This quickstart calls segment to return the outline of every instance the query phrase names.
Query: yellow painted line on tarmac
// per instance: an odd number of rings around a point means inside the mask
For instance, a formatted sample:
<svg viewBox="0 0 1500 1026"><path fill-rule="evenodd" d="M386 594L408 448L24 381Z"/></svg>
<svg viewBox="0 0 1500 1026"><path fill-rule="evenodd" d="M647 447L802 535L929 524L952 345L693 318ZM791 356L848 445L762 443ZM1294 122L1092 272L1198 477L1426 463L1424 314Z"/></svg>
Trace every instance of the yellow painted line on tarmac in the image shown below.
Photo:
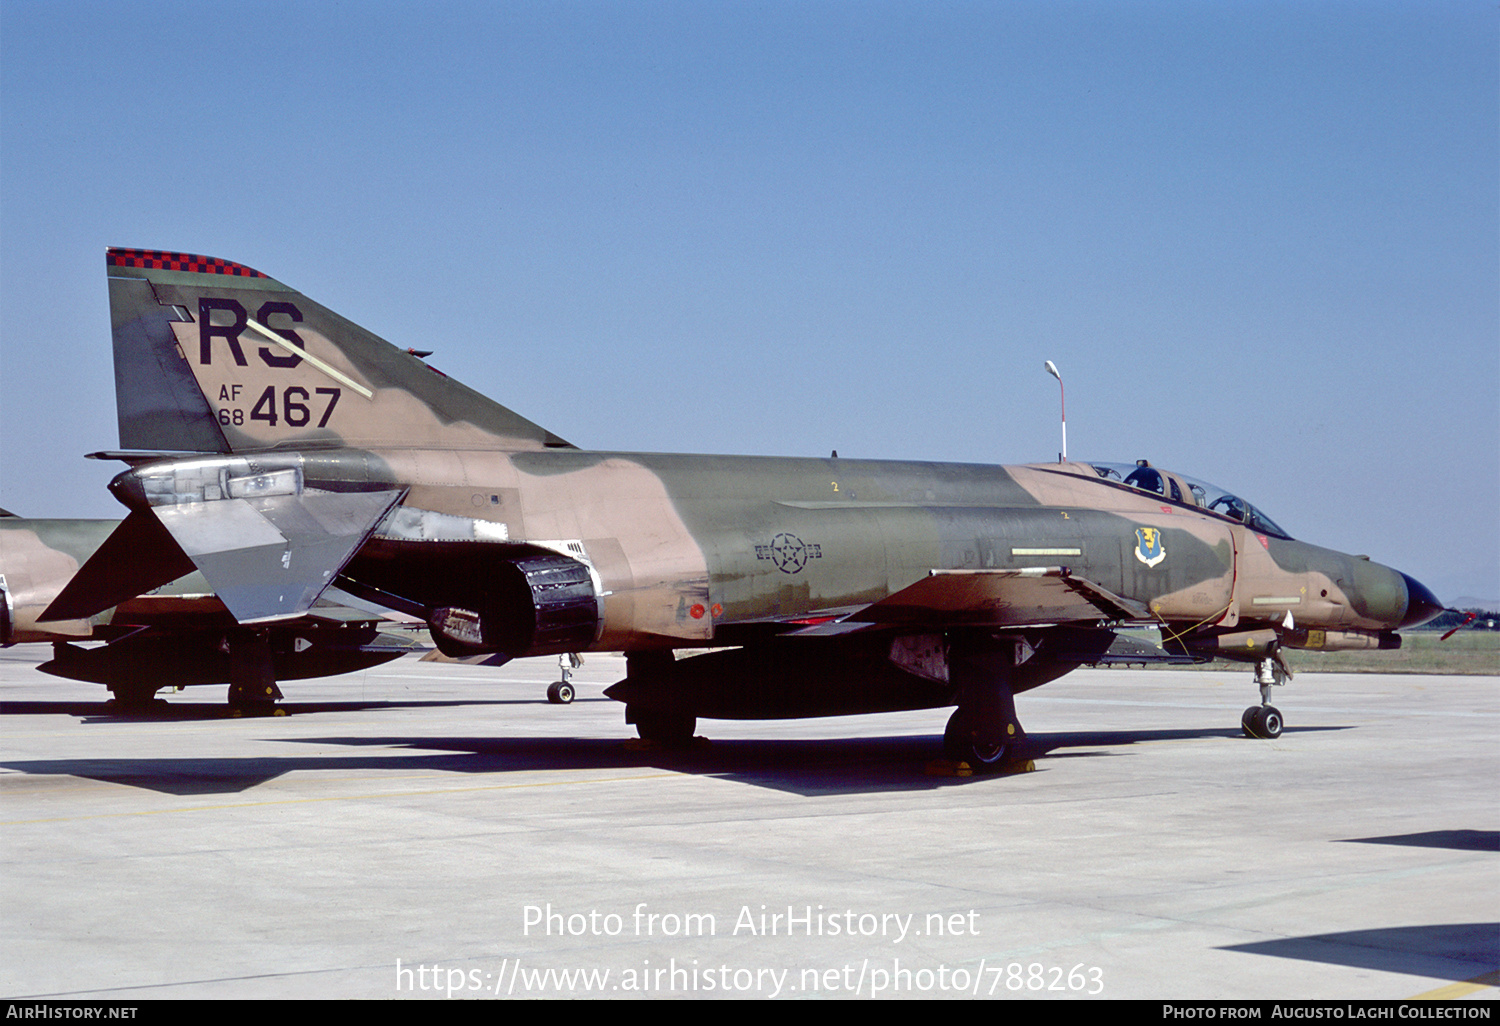
<svg viewBox="0 0 1500 1026"><path fill-rule="evenodd" d="M448 788L304 798L293 798L248 802L232 802L220 804L76 816L4 821L0 821L0 826L12 826L108 818L132 817L258 807L340 801L414 797L419 796L469 793L486 791L642 781L687 776L680 773L658 773L631 777L548 781L459 788Z"/></svg>
<svg viewBox="0 0 1500 1026"><path fill-rule="evenodd" d="M1414 996L1407 1000L1451 1000L1467 996L1481 990L1500 986L1500 970L1496 970L1465 981L1458 982Z"/></svg>

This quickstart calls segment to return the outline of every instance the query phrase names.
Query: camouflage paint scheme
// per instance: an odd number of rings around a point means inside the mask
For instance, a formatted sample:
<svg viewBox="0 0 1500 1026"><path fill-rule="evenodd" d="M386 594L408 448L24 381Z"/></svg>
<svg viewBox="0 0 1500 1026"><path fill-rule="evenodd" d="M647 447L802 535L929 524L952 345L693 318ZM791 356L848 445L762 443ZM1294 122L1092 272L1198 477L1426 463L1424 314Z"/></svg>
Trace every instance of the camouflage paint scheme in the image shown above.
<svg viewBox="0 0 1500 1026"><path fill-rule="evenodd" d="M17 643L92 638L96 624L107 624L115 611L109 610L95 617L38 624L38 618L82 565L116 528L119 521L97 520L34 520L9 514L0 517L0 608L0 644L8 645Z"/></svg>
<svg viewBox="0 0 1500 1026"><path fill-rule="evenodd" d="M123 706L144 704L161 688L227 683L231 677L227 638L238 629L233 617L211 591L201 574L191 570L176 580L86 618L39 622L39 616L118 527L119 521L22 518L0 510L0 645L53 642L55 656L38 667L54 675L108 685ZM350 672L397 658L411 647L376 642L374 619L368 614L337 612L325 604L313 615L280 626L268 640L276 677L285 680ZM80 647L77 642L107 642L95 647Z"/></svg>
<svg viewBox="0 0 1500 1026"><path fill-rule="evenodd" d="M445 653L520 656L589 649L625 651L629 675L611 690L644 735L671 742L690 737L697 716L772 717L959 705L947 735L949 752L988 763L1022 736L1010 696L1090 662L1185 661L1217 653L1280 666L1280 647L1393 646L1396 628L1429 620L1441 607L1419 583L1377 563L1293 540L1234 496L1221 511L1192 480L1149 467L1150 488L1084 462L1006 467L856 460L585 452L455 381L275 280L238 264L185 254L114 248L107 253L121 439L127 470L110 487L141 525L158 521L247 629L302 614L329 583L423 617ZM114 595L102 574L89 573L48 615L78 615ZM1163 644L1142 647L1116 632L1129 624L1159 628Z"/></svg>

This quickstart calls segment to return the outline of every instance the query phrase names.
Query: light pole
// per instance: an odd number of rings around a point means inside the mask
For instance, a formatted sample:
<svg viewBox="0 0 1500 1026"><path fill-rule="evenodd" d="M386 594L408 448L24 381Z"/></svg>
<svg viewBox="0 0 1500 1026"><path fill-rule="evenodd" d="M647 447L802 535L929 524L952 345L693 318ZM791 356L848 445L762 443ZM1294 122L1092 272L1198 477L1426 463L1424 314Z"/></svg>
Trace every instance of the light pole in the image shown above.
<svg viewBox="0 0 1500 1026"><path fill-rule="evenodd" d="M1057 368L1052 361L1047 360L1044 365L1046 371L1058 380L1060 389L1061 422L1062 430L1062 450L1060 454L1060 462L1067 462L1066 450L1067 446L1066 437L1065 392L1063 386L1063 381Z"/></svg>

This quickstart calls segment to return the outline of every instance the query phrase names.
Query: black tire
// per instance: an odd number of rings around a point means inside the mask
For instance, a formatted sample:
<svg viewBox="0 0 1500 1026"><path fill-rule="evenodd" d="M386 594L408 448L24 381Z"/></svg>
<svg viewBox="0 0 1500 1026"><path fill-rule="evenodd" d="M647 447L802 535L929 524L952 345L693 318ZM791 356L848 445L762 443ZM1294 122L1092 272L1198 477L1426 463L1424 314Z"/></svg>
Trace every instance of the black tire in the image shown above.
<svg viewBox="0 0 1500 1026"><path fill-rule="evenodd" d="M1242 718L1242 728L1246 736L1252 738L1273 740L1279 737L1283 729L1283 722L1280 712L1275 707L1267 705L1249 707Z"/></svg>
<svg viewBox="0 0 1500 1026"><path fill-rule="evenodd" d="M632 709L627 705L627 720L634 723L641 739L669 748L685 747L692 741L696 727L696 716L688 713L648 709Z"/></svg>
<svg viewBox="0 0 1500 1026"><path fill-rule="evenodd" d="M992 768L1005 762L1009 747L1008 741L999 735L998 730L985 728L972 720L960 709L951 716L944 733L944 754L951 761L966 763L975 768Z"/></svg>
<svg viewBox="0 0 1500 1026"><path fill-rule="evenodd" d="M569 682L558 681L550 684L547 690L547 700L553 704L569 704L574 700L575 694L573 686Z"/></svg>
<svg viewBox="0 0 1500 1026"><path fill-rule="evenodd" d="M1283 729L1283 721L1279 710L1272 706L1263 706L1257 725L1259 736L1265 739L1273 740L1279 738Z"/></svg>
<svg viewBox="0 0 1500 1026"><path fill-rule="evenodd" d="M1244 711L1241 722L1244 735L1249 738L1256 738L1259 736L1255 731L1254 723L1260 711L1261 706L1251 706Z"/></svg>
<svg viewBox="0 0 1500 1026"><path fill-rule="evenodd" d="M116 684L111 687L111 703L114 709L121 712L145 712L158 706L158 700L154 697L158 689L155 685L137 684Z"/></svg>

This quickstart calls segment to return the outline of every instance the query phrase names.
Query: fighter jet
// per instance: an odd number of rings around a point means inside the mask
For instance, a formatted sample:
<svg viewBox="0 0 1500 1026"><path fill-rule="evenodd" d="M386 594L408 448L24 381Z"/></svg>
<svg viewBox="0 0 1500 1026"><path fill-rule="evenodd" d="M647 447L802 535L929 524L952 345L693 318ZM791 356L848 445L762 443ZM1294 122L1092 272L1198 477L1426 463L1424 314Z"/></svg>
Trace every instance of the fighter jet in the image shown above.
<svg viewBox="0 0 1500 1026"><path fill-rule="evenodd" d="M52 642L54 656L37 667L52 675L107 685L117 708L126 711L148 707L158 690L230 681L233 652L227 640L242 630L190 562L180 556L175 564L151 568L153 578L172 574L176 579L90 616L42 622L38 619L80 568L119 529L119 521L21 518L0 509L0 646L36 642ZM257 678L261 691L231 690L230 705L242 710L260 710L282 696L274 681L332 675L366 668L397 658L414 647L396 635L378 636L379 615L324 600L302 617L273 625L265 637L273 675ZM126 559L114 568L124 576L141 564ZM130 590L128 575L119 582Z"/></svg>
<svg viewBox="0 0 1500 1026"><path fill-rule="evenodd" d="M624 651L627 677L607 690L643 738L671 746L692 740L699 718L782 718L954 707L943 738L947 756L980 768L1006 763L1024 740L1013 697L1088 664L1236 658L1253 664L1262 699L1241 720L1248 735L1278 737L1283 723L1268 694L1286 675L1286 648L1396 648L1400 630L1437 616L1442 606L1418 581L1371 560L1300 542L1239 496L1150 464L1063 462L1008 467L866 460L587 452L470 389L272 278L241 264L188 254L113 248L107 254L121 450L94 454L130 465L109 485L130 516L45 613L47 618L82 618L142 592L188 563L204 575L241 630L229 640L239 688L263 690L273 666L262 654L275 624L304 615L329 585L422 619L444 653L517 657L594 650ZM1161 640L1139 641L1132 628L1153 628Z"/></svg>

